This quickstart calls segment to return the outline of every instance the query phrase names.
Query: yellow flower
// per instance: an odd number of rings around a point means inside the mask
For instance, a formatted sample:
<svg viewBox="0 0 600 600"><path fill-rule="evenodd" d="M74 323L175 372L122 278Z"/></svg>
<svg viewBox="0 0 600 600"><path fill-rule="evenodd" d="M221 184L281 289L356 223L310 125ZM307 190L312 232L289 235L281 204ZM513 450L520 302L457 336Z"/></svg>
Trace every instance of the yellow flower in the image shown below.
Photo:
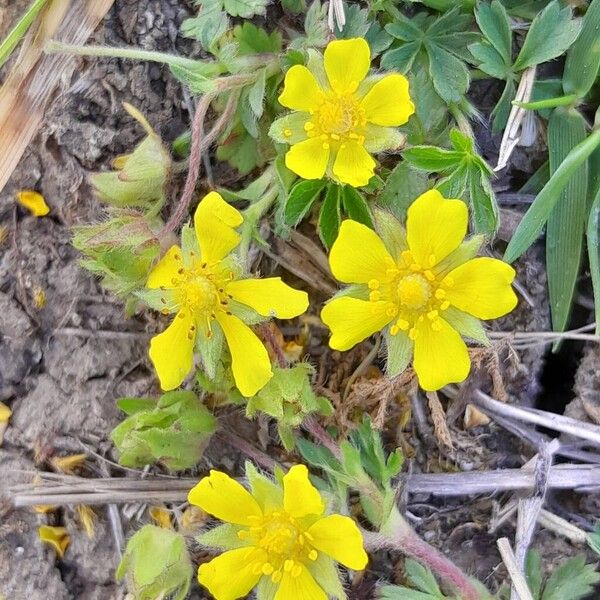
<svg viewBox="0 0 600 600"><path fill-rule="evenodd" d="M146 285L157 293L155 306L165 314L176 313L176 317L165 331L152 339L149 354L157 372L163 390L172 390L179 386L192 369L194 348L199 349L201 356L214 356L219 353L224 338L230 350L233 375L238 388L243 395L252 396L265 385L272 376L271 364L266 348L246 322L256 323L262 317L292 318L305 312L308 306L308 294L288 287L279 277L262 279L240 279L240 269L231 253L240 242L240 234L234 229L243 223L243 216L217 193L211 192L199 203L194 216L194 230L185 227L182 237L182 248L176 245L172 246L151 272ZM148 294L141 296L150 301Z"/></svg>
<svg viewBox="0 0 600 600"><path fill-rule="evenodd" d="M329 261L334 276L342 282L356 284L333 299L323 308L321 316L332 332L330 347L339 350L347 350L376 332L384 330L388 351L388 375L393 376L404 370L414 352L413 365L422 388L429 391L436 390L449 383L463 381L470 371L470 357L461 335L486 343L487 339L479 319L493 319L505 315L516 307L517 299L511 285L515 275L514 269L502 261L486 257L474 258L483 240L481 235L462 241L467 232L468 212L466 204L460 200L446 199L436 190L430 190L415 200L408 210L406 232L399 223L389 216L379 215L381 237L367 227L349 219L342 223L338 237L331 250Z"/></svg>
<svg viewBox="0 0 600 600"><path fill-rule="evenodd" d="M45 201L44 197L40 193L29 190L24 190L17 193L17 199L19 203L30 211L33 216L37 217L46 216L50 211L50 209Z"/></svg>
<svg viewBox="0 0 600 600"><path fill-rule="evenodd" d="M363 38L330 41L323 55L312 53L307 66L295 65L288 70L279 103L295 112L276 120L271 127L270 134L277 142L292 145L285 158L288 169L306 179L320 179L326 174L336 181L357 187L367 185L374 173L375 162L370 154L397 147L403 143L404 137L394 128L407 122L415 109L409 95L409 84L404 76L397 73L367 77L370 66L370 47Z"/></svg>
<svg viewBox="0 0 600 600"><path fill-rule="evenodd" d="M368 560L360 531L351 518L335 514L324 517L325 505L317 489L310 483L305 465L295 465L283 477L283 488L261 475L252 466L246 466L252 492L248 492L243 486L222 472L212 471L191 490L188 497L188 501L227 523L211 530L200 539L201 543L226 549L224 553L199 567L198 578L217 600L235 600L246 596L255 586L261 600L325 600L329 597L346 598L335 566L336 561L351 569L364 570Z"/></svg>

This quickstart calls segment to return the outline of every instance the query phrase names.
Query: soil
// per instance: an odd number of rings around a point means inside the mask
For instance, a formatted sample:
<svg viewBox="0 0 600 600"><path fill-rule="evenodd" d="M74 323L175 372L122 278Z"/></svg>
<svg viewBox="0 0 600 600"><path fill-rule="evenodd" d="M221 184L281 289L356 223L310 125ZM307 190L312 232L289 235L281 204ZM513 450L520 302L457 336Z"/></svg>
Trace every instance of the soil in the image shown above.
<svg viewBox="0 0 600 600"><path fill-rule="evenodd" d="M138 124L123 110L121 103L126 100L142 111L167 142L186 128L188 121L187 103L181 87L162 66L113 59L82 60L68 80L64 79L42 127L0 197L0 225L9 228L0 252L0 399L14 411L0 450L0 491L15 482L30 481L35 469L48 470L51 457L87 451L89 457L84 474L96 477L124 474L108 461L117 461L108 436L121 419L115 398L157 393L156 381L147 356L147 333L157 330L154 316L126 317L121 303L102 290L95 278L79 266L79 256L70 244L71 226L100 219L101 211L86 182L87 173L108 167L112 158L133 148L143 134ZM46 514L12 508L7 496L0 496L0 596L17 600L110 600L124 597L126 591L113 580L119 556L106 508L97 509L95 537L87 537L72 508ZM407 509L419 533L494 590L505 576L496 547L496 538L514 531L512 522L499 532L488 533L488 525L496 503L506 501L507 497L441 500L425 496L410 496ZM403 409L401 404L392 406L384 431L389 444L411 448L414 470L485 469L520 466L535 452L493 424L464 430L459 409L450 427L456 450L445 450L411 423L399 432L396 418ZM149 49L190 54L197 50L177 33L180 22L191 12L191 4L178 0L118 0L105 19L92 41L109 45L136 45ZM515 354L504 344L495 355L487 355L475 377L481 388L497 392L499 385L509 401L543 408L547 390L543 386L546 347L538 346ZM536 246L519 262L519 282L533 303L532 308L523 299L515 313L494 324L495 330L549 330L549 320L542 250ZM598 423L600 410L598 348L586 347L573 394L569 389L560 411L571 400L566 413ZM335 394L368 351L367 345L344 357L324 351L323 331L313 341L315 363L335 365L339 372L325 382ZM37 527L42 523L66 525L71 534L71 545L62 561L37 540ZM536 543L550 568L555 560L585 551L544 530L536 535ZM208 464L232 472L241 469L241 456L216 441L209 448L197 472L203 472ZM36 219L14 204L14 192L25 188L41 191L51 208L50 216ZM549 501L591 523L600 515L600 506L590 497L571 494L568 499L553 497ZM235 414L229 416L240 434L258 446L275 450L274 439L264 422L251 423ZM371 598L375 575L393 579L401 572L383 556L362 583L355 582L352 598ZM518 153L519 166L503 176L498 189L517 189L516 180L536 169L535 151ZM0 38L29 0L0 0ZM127 535L149 519L141 507L124 507L120 516ZM500 142L483 130L476 132L485 156L493 163ZM509 228L521 207L507 207L503 222ZM474 90L481 106L497 89ZM42 289L47 299L43 308L36 307L35 296ZM196 585L191 598L207 598Z"/></svg>

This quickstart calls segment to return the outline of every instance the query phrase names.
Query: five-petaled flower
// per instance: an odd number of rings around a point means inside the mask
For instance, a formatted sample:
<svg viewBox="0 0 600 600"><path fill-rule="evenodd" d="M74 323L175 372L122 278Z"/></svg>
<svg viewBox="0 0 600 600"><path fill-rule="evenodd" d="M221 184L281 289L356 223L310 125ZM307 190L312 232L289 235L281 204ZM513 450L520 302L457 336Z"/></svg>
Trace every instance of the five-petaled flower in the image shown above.
<svg viewBox="0 0 600 600"><path fill-rule="evenodd" d="M216 527L200 538L201 543L227 550L222 554L199 567L198 580L218 600L235 600L246 596L255 586L260 600L325 600L329 597L345 598L334 562L340 563L351 569L360 570L365 568L368 558L364 550L362 536L355 522L349 517L336 514L325 516L325 505L318 490L309 481L307 468L303 465L293 466L283 477L282 487L246 465L252 493L227 475L218 471L212 471L191 490L188 497L189 502L227 523Z"/></svg>
<svg viewBox="0 0 600 600"><path fill-rule="evenodd" d="M276 141L292 145L285 157L287 167L304 179L320 179L326 174L335 181L357 187L367 185L374 173L375 161L370 155L402 145L404 137L395 127L406 123L415 110L409 95L409 85L407 79L399 73L367 77L370 66L370 47L363 38L330 41L323 55L312 53L307 66L293 65L286 74L283 91L278 100L281 104L295 112L276 120L271 127L270 134Z"/></svg>
<svg viewBox="0 0 600 600"><path fill-rule="evenodd" d="M347 220L342 223L338 237L331 250L329 261L334 276L342 282L356 284L331 300L322 310L321 316L332 332L330 347L339 350L347 350L379 330L384 330L388 352L388 373L393 376L404 370L414 352L413 366L420 384L426 390L436 390L449 383L463 381L470 371L470 357L461 335L486 343L487 339L479 319L496 319L515 309L517 299L511 285L515 275L514 269L502 261L487 257L474 258L483 240L479 235L464 241L468 223L468 211L465 202L455 199L445 199L437 190L430 190L415 200L408 210L406 230L394 219L386 217L379 234L358 222Z"/></svg>
<svg viewBox="0 0 600 600"><path fill-rule="evenodd" d="M243 216L217 193L211 192L199 203L194 216L194 232L189 228L184 228L181 248L175 245L170 248L148 276L147 287L157 291L157 306L164 314L177 313L170 326L163 332L152 339L149 353L164 390L170 390L179 386L192 369L195 345L210 343L214 344L214 351L219 351L224 337L229 348L234 379L239 391L246 396L252 396L266 384L272 375L271 363L266 348L245 321L255 322L262 317L292 318L305 312L308 306L307 294L287 286L279 277L261 279L240 277L241 271L232 252L240 242L240 235L235 229L243 223Z"/></svg>

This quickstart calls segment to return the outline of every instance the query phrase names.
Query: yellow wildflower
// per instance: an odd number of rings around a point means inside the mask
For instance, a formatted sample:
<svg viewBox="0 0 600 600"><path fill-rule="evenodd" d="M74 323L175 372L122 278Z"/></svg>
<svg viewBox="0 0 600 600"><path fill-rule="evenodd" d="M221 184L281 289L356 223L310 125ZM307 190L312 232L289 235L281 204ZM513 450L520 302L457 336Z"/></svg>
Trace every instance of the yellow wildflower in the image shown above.
<svg viewBox="0 0 600 600"><path fill-rule="evenodd" d="M60 558L63 558L66 551L70 543L70 537L66 528L62 527L44 526L40 526L38 529L38 536L41 541L53 547L55 551Z"/></svg>
<svg viewBox="0 0 600 600"><path fill-rule="evenodd" d="M486 343L487 339L479 319L496 319L515 309L517 298L511 286L515 273L512 267L497 259L485 257L474 258L483 240L479 235L462 242L467 232L468 212L466 204L460 200L446 199L436 190L430 190L418 198L408 209L406 231L392 217L380 217L381 237L370 228L349 219L342 223L338 237L331 250L329 261L333 275L342 282L357 284L330 301L322 310L321 316L332 332L330 347L339 350L347 350L376 332L384 329L388 350L388 375L393 376L404 370L414 352L413 366L422 388L432 392L449 383L464 381L470 370L470 357L461 335Z"/></svg>
<svg viewBox="0 0 600 600"><path fill-rule="evenodd" d="M154 523L158 526L167 529L172 529L173 527L171 519L171 514L165 507L161 506L152 506L149 510L149 514Z"/></svg>
<svg viewBox="0 0 600 600"><path fill-rule="evenodd" d="M293 65L286 74L283 91L278 100L282 105L296 112L276 120L271 127L270 134L277 142L292 145L285 158L288 169L306 179L320 179L326 174L336 181L357 187L366 185L374 174L375 161L370 154L398 147L403 143L404 137L395 127L406 123L415 110L409 95L409 85L407 79L399 73L367 77L371 60L369 44L362 37L329 42L323 56L312 52L307 66Z"/></svg>
<svg viewBox="0 0 600 600"><path fill-rule="evenodd" d="M231 354L233 375L238 388L243 395L252 396L265 385L272 376L271 364L266 348L246 322L256 323L262 317L292 318L303 313L308 307L307 293L288 287L279 277L262 279L240 278L241 271L231 253L240 242L240 235L235 229L243 223L243 216L217 193L211 192L199 203L194 216L195 235L189 228L182 234L183 249L176 245L171 247L149 275L147 287L158 291L158 305L164 314L177 313L170 326L163 332L152 339L149 353L158 375L163 390L171 390L179 386L192 369L194 345L200 349L211 343L220 348L224 337ZM216 354L214 350L204 354Z"/></svg>
<svg viewBox="0 0 600 600"><path fill-rule="evenodd" d="M336 561L351 569L364 570L368 560L359 529L350 517L335 514L324 517L325 505L318 491L309 481L308 471L304 465L295 465L284 475L282 488L255 471L248 470L252 493L227 475L218 471L212 471L189 492L188 501L227 523L204 534L200 542L227 550L222 554L199 567L198 580L218 600L235 600L246 596L253 588L258 587L259 597L265 600L296 600L303 598L314 600L325 600L329 597L345 598L335 566Z"/></svg>
<svg viewBox="0 0 600 600"><path fill-rule="evenodd" d="M37 217L46 216L50 211L50 209L46 203L44 198L40 193L29 190L24 190L17 193L17 199L19 203L30 211L32 215Z"/></svg>

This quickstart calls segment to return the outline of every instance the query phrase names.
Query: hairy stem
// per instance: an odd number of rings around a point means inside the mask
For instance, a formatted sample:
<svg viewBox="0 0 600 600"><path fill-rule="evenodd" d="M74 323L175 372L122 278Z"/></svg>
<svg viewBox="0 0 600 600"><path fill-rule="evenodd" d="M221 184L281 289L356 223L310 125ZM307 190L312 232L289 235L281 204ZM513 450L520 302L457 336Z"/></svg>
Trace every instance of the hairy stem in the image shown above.
<svg viewBox="0 0 600 600"><path fill-rule="evenodd" d="M420 538L401 515L398 510L394 509L390 518L380 532L373 532L363 531L365 546L369 551L384 550L398 551L413 558L428 568L445 582L453 587L459 593L461 600L481 600L480 594L463 571L443 554L424 540Z"/></svg>
<svg viewBox="0 0 600 600"><path fill-rule="evenodd" d="M338 460L342 460L342 454L339 446L336 442L319 423L313 416L307 416L301 425L321 444L329 450Z"/></svg>

